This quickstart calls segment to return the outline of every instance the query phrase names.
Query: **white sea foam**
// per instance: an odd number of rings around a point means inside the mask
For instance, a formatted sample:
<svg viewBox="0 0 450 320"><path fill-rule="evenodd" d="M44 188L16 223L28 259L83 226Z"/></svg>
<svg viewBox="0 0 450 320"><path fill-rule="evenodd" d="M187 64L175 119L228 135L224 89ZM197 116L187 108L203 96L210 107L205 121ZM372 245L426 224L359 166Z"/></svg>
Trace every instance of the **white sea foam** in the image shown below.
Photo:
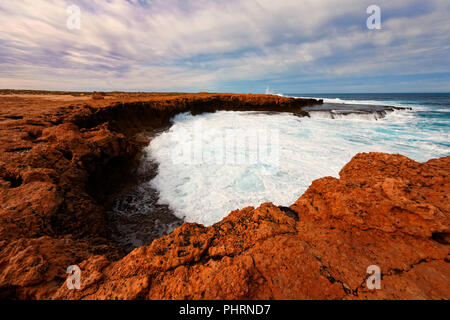
<svg viewBox="0 0 450 320"><path fill-rule="evenodd" d="M448 133L429 130L418 122L413 112L401 111L391 113L385 118L374 121L370 118L353 117L336 119L299 117L289 114L266 114L247 112L219 112L195 116L184 114L175 117L173 126L167 131L154 138L146 150L148 158L159 163L159 174L149 183L160 192L159 204L168 204L177 216L187 221L210 225L219 221L231 211L251 205L256 206L264 202L272 202L277 205L289 206L306 190L314 179L326 176L338 176L338 172L356 153L373 151L403 154L419 161L424 161L430 158L450 154ZM191 133L200 120L205 126L204 131L213 128L218 131L249 129L268 130L275 129L279 130L279 167L267 167L267 164L229 164L173 163L173 156L191 141L192 135L185 132ZM223 145L223 135L215 133L202 140L203 153L217 153Z"/></svg>
<svg viewBox="0 0 450 320"><path fill-rule="evenodd" d="M310 117L313 118L339 119L350 120L357 120L355 121L364 120L378 120L383 118L389 113L393 111L385 110L370 112L347 112L349 111L344 112L335 110L325 110L323 111L308 111Z"/></svg>
<svg viewBox="0 0 450 320"><path fill-rule="evenodd" d="M349 100L337 98L327 98L316 96L318 97L307 97L295 96L294 98L318 99L322 99L324 104L325 103L341 104L360 105L380 105L378 106L394 105L389 103L388 101L364 100Z"/></svg>
<svg viewBox="0 0 450 320"><path fill-rule="evenodd" d="M331 98L326 98L318 96L316 97L311 97L291 96L294 98L322 99L324 104L333 104L356 105L364 105L385 106L389 106L407 108L412 108L417 111L422 111L429 110L429 108L424 106L420 106L404 102L395 101L387 100L382 101L378 100L355 100L351 99ZM285 96L281 94L277 94L275 95Z"/></svg>

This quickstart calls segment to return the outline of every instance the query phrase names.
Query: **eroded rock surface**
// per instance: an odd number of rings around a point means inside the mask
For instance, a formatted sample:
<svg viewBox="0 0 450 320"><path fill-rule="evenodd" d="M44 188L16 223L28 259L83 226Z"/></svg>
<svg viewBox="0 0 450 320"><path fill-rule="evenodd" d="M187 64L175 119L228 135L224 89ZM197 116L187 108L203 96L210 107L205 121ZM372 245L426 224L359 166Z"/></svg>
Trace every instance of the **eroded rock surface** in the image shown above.
<svg viewBox="0 0 450 320"><path fill-rule="evenodd" d="M193 224L185 224L173 233L154 241L152 245L136 249L121 260L112 263L99 255L82 263L83 273L89 278L81 291L70 291L63 285L54 297L68 299L283 299L441 299L450 297L449 236L449 171L450 157L437 159L421 164L399 155L371 153L358 155L342 169L340 179L328 177L316 180L308 190L291 208L297 216L289 214L270 203L263 204L257 209L251 207L231 212L224 220L208 228ZM366 268L371 265L380 266L382 273L382 290L369 290L366 286Z"/></svg>
<svg viewBox="0 0 450 320"><path fill-rule="evenodd" d="M339 179L327 177L314 181L308 190L288 209L269 203L234 211L220 222L210 227L186 223L173 232L127 254L112 241L108 232L105 205L109 186L123 174L122 165L129 165L138 153L140 144L136 134L163 125L174 113L192 109L201 112L216 108L254 108L261 105L268 109L278 106L291 110L296 102L279 97L234 95L170 95L162 97L119 97L106 95L104 100L92 100L82 97L67 101L28 97L3 97L0 121L0 297L26 299L346 299L450 299L449 243L450 239L450 156L419 163L400 155L373 153L356 155L341 171ZM382 273L381 290L369 290L366 286L366 268L371 265L380 266ZM81 268L81 290L69 290L65 283L67 266L76 264ZM117 170L120 174L116 178L110 170Z"/></svg>

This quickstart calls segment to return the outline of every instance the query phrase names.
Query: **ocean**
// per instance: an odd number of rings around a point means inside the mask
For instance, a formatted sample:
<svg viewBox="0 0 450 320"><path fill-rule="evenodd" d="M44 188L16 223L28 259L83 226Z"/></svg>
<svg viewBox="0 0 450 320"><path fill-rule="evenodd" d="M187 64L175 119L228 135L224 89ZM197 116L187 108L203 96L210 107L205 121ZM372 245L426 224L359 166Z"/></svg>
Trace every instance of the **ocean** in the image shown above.
<svg viewBox="0 0 450 320"><path fill-rule="evenodd" d="M380 93L376 94L320 94L316 95L300 94L286 94L286 96L301 97L316 97L324 100L324 104L333 104L349 106L354 105L379 106L383 105L407 108L412 110L400 111L388 115L381 121L373 122L368 131L362 128L358 130L348 122L343 122L349 127L353 127L355 134L362 134L368 144L390 153L399 153L407 156L417 161L426 161L431 158L445 156L450 154L450 93ZM357 115L353 115L355 120L361 120ZM355 139L347 136L343 139Z"/></svg>
<svg viewBox="0 0 450 320"><path fill-rule="evenodd" d="M158 203L169 207L177 217L186 221L210 225L219 221L231 211L248 206L257 206L264 202L272 202L276 205L289 206L299 198L315 179L327 176L339 177L339 171L356 154L362 152L381 152L401 154L421 162L434 158L450 155L450 94L444 93L410 94L283 94L294 97L311 97L324 99L324 105L310 112L310 117L302 117L288 113L233 112L227 111L197 115L186 113L175 116L170 128L156 136L145 150L144 167L146 162L158 163L158 174L151 180L144 184L158 191L159 198ZM242 135L241 143L227 149L227 133L233 132ZM384 105L411 109L380 112L380 107ZM254 159L250 159L252 150L268 155L269 161L261 160L261 153ZM250 131L257 135L257 141L244 135ZM181 155L192 152L187 158Z"/></svg>

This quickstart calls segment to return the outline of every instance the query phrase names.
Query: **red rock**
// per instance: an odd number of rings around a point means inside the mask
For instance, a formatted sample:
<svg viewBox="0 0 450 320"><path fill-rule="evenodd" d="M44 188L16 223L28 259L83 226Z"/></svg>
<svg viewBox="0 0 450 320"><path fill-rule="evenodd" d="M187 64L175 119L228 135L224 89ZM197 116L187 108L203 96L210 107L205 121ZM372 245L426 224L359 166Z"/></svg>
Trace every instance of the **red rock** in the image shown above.
<svg viewBox="0 0 450 320"><path fill-rule="evenodd" d="M102 92L94 92L92 95L92 99L95 100L103 100L105 98L105 94Z"/></svg>
<svg viewBox="0 0 450 320"><path fill-rule="evenodd" d="M449 239L450 230L450 156L419 163L403 156L374 153L356 155L341 171L339 179L327 177L314 181L310 187L290 208L280 208L269 203L234 211L220 222L208 228L195 224L186 223L172 233L134 250L126 256L108 237L107 218L102 200L109 184L104 177L114 175L111 169L118 160L133 160L143 140L137 133L164 125L173 114L191 109L197 112L211 111L217 109L262 109L301 110L300 103L286 98L269 96L200 94L132 95L119 94L86 106L84 97L63 98L6 96L0 98L4 106L0 121L0 297L26 299L358 299L450 299ZM81 290L69 290L65 283L67 266L74 264L81 267ZM367 269L371 265L378 265L382 270L381 290L370 290L366 287Z"/></svg>
<svg viewBox="0 0 450 320"><path fill-rule="evenodd" d="M439 299L450 297L448 255L448 244L435 235L449 235L449 204L446 200L450 190L448 177L450 157L438 159L421 164L402 156L372 153L358 155L342 170L340 179L326 178L316 180L304 195L291 207L298 214L299 222L271 204L264 204L257 209L249 208L233 212L219 223L207 228L192 224L185 224L173 233L155 241L149 246L136 249L126 257L107 266L103 271L102 282L93 284L80 291L68 291L63 285L55 298L74 299L132 299L136 298L163 299ZM379 265L383 274L381 291L366 289L366 268L371 265ZM126 291L116 290L127 284ZM391 182L395 175L396 183Z"/></svg>

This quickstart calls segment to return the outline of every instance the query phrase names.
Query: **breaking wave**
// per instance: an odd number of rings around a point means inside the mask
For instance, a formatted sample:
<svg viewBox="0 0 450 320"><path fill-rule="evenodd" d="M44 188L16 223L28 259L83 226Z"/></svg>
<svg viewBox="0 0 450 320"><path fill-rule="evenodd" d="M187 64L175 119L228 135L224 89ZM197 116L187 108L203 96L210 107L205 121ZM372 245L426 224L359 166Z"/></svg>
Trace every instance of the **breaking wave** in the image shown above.
<svg viewBox="0 0 450 320"><path fill-rule="evenodd" d="M153 161L159 164L158 174L148 184L159 192L159 204L168 205L177 217L186 221L210 225L219 221L231 211L251 205L256 206L264 202L272 202L277 205L287 206L295 202L314 180L326 176L338 177L339 170L356 154L362 152L376 152L399 153L418 161L425 161L431 158L450 154L448 126L433 126L428 118L418 117L418 112L401 110L387 113L367 113L311 112L311 117L299 117L289 113L269 114L249 112L219 112L194 116L188 113L176 116L173 120L173 126L153 139L146 149L146 161ZM197 128L200 122L203 126L203 133L214 128L213 134L204 134L200 141L202 155L223 154L225 132L232 130L255 130L255 132L267 132L275 129L278 133L278 163L253 162L231 163L174 162L174 154L180 154L195 138ZM236 148L225 152L235 152L230 156L237 156L242 153L242 149Z"/></svg>

